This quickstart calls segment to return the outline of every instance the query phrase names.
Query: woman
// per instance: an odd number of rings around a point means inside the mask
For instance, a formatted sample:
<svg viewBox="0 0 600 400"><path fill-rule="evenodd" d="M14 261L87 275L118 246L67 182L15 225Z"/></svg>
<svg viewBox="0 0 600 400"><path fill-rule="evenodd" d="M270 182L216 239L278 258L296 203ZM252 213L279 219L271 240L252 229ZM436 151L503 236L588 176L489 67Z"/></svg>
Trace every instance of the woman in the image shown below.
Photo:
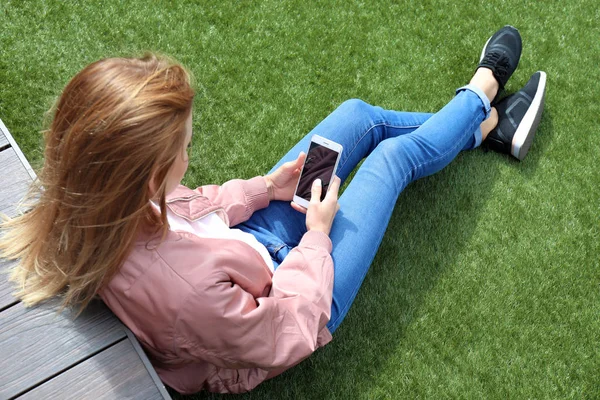
<svg viewBox="0 0 600 400"><path fill-rule="evenodd" d="M18 294L29 306L60 294L64 305L84 306L97 294L143 343L163 381L183 394L203 389L220 392L243 392L295 365L329 341L349 309L381 241L398 195L409 182L442 169L462 150L476 148L486 137L491 147L524 158L542 113L546 74L537 72L522 90L491 107L490 103L517 67L521 51L519 31L507 25L492 36L484 48L479 65L468 86L458 89L456 97L437 114L407 113L384 110L354 99L344 103L302 140L265 177L230 181L221 186L205 186L192 190L179 185L188 165L187 149L192 139L192 104L194 95L185 69L169 60L149 56L139 59L104 59L88 66L70 81L58 102L50 128L45 133L45 161L39 177L39 199L30 212L3 224L4 234L0 242L2 256L21 259L11 278L22 288ZM322 203L320 181L314 181L309 209L290 203L312 133L342 144L344 149L336 177ZM364 162L338 202L338 188L363 158Z"/></svg>

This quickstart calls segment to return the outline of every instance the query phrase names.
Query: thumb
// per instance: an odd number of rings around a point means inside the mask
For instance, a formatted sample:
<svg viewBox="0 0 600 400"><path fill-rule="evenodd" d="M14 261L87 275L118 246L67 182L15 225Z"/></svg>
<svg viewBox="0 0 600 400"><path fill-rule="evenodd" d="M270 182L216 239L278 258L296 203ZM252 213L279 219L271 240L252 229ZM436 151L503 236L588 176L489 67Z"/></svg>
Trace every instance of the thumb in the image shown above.
<svg viewBox="0 0 600 400"><path fill-rule="evenodd" d="M313 183L311 190L311 198L310 202L313 203L319 203L320 201L321 194L322 188L322 184L320 179L316 179Z"/></svg>
<svg viewBox="0 0 600 400"><path fill-rule="evenodd" d="M301 151L296 161L296 165L299 167L301 167L303 164L306 158L306 153L302 152Z"/></svg>
<svg viewBox="0 0 600 400"><path fill-rule="evenodd" d="M288 170L293 171L299 168L303 165L306 154L303 152L301 152L298 157L294 160L289 161L283 164L284 169Z"/></svg>

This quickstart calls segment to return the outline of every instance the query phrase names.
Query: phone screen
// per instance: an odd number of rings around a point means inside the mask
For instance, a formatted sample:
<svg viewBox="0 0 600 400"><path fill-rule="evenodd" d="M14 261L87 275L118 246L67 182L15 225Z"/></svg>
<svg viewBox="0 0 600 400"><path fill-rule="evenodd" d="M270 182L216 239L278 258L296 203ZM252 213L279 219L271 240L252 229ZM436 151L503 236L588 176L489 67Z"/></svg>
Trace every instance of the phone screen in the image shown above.
<svg viewBox="0 0 600 400"><path fill-rule="evenodd" d="M309 150L307 154L303 169L296 192L296 195L310 202L311 194L311 188L314 181L319 178L322 182L321 202L323 201L327 192L328 186L331 179L338 155L338 152L314 142L311 142Z"/></svg>

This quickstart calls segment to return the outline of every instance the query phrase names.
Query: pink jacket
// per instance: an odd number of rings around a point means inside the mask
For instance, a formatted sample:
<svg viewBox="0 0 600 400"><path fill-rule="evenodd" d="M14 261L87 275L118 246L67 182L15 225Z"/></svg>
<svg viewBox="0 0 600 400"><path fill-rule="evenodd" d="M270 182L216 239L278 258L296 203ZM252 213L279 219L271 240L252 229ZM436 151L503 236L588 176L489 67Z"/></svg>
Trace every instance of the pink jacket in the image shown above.
<svg viewBox="0 0 600 400"><path fill-rule="evenodd" d="M108 306L135 334L145 348L162 380L177 391L188 394L204 390L236 393L250 390L266 379L273 377L301 361L332 339L326 325L330 317L334 270L330 254L332 245L328 235L315 231L307 232L297 247L290 252L282 264L272 273L258 252L246 243L236 240L204 238L185 232L170 231L161 244L159 234L152 237L140 233L134 248L116 276L99 293ZM217 213L230 227L248 219L254 211L266 207L269 203L266 185L262 176L248 180L232 180L221 186L205 186L192 190L180 185L168 199L168 208L179 216L192 221L211 213Z"/></svg>

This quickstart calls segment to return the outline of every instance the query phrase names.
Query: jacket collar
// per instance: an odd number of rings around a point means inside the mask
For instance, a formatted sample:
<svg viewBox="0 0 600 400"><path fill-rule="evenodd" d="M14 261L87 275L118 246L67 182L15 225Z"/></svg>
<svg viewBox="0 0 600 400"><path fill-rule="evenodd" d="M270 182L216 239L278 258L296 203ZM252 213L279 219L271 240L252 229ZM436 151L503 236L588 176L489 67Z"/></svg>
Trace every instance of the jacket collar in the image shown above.
<svg viewBox="0 0 600 400"><path fill-rule="evenodd" d="M212 213L216 213L229 227L229 219L225 211L222 207L213 204L209 199L197 192L180 184L172 193L167 196L166 200L167 206L171 212L180 217L192 222L202 218ZM161 234L158 232L151 233L142 229L138 234L138 241L145 243L156 240L160 243ZM159 212L153 208L157 213Z"/></svg>

